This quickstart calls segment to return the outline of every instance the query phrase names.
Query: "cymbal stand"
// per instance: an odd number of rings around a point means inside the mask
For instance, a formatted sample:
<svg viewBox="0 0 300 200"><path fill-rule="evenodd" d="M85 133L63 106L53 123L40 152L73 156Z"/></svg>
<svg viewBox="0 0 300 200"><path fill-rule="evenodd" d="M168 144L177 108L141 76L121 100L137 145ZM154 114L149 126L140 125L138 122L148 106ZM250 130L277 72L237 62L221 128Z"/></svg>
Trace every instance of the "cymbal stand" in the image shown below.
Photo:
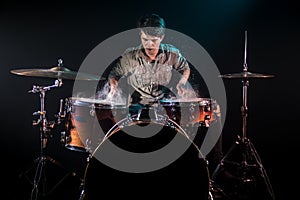
<svg viewBox="0 0 300 200"><path fill-rule="evenodd" d="M243 103L241 107L242 123L242 136L238 136L237 140L227 153L222 159L212 175L212 179L215 180L220 171L220 168L224 168L225 165L232 165L238 167L238 169L241 169L241 173L240 173L242 177L236 177L243 182L241 184L246 184L254 181L254 177L249 174L250 169L255 168L259 170L261 178L263 178L265 185L266 183L267 190L272 200L276 199L275 198L273 190L266 172L263 166L260 158L254 146L246 134L247 128L247 118L248 114L247 97L249 82L249 78L245 76L242 80L242 99ZM233 153L234 149L239 147L241 151L241 159L240 163L228 160L229 156ZM243 73L246 74L248 69L246 61L246 54L247 38L246 34L245 47L245 56L243 68ZM247 32L244 33L247 34Z"/></svg>
<svg viewBox="0 0 300 200"><path fill-rule="evenodd" d="M37 164L37 166L33 181L33 187L31 193L31 199L37 199L39 194L39 186L42 176L44 176L43 188L45 191L45 180L46 182L44 169L46 164L46 161L49 161L61 167L63 166L58 162L52 158L48 156L46 156L44 151L46 147L48 139L51 135L51 130L54 126L56 124L52 121L48 122L46 118L46 112L44 104L45 103L45 99L46 91L48 91L52 88L59 87L62 85L62 81L63 80L60 79L56 80L54 85L48 86L38 86L34 85L32 89L28 92L31 93L39 93L40 99L40 110L32 114L40 117L37 121L33 121L33 125L35 126L39 125L40 127L40 155L35 161Z"/></svg>

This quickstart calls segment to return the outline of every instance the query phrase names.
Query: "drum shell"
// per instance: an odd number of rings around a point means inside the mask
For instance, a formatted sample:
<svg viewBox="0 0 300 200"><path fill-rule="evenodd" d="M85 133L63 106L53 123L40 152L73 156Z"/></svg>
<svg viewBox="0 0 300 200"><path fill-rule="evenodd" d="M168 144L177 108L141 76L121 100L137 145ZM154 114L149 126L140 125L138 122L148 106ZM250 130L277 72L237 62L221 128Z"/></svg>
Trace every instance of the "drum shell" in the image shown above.
<svg viewBox="0 0 300 200"><path fill-rule="evenodd" d="M199 98L194 99L190 100L172 101L173 100L167 101L161 101L160 104L160 113L164 113L165 114L171 119L175 121L179 124L184 127L187 126L196 126L209 127L211 122L215 120L216 118L213 111L213 107L215 106L215 102L213 100L209 99Z"/></svg>
<svg viewBox="0 0 300 200"><path fill-rule="evenodd" d="M63 139L62 140L66 147L71 150L92 152L99 143L103 138L105 133L116 123L121 119L126 116L126 106L112 106L108 104L96 103L93 101L89 102L88 100L83 101L75 98L70 98L66 100L66 105L65 130L62 135Z"/></svg>

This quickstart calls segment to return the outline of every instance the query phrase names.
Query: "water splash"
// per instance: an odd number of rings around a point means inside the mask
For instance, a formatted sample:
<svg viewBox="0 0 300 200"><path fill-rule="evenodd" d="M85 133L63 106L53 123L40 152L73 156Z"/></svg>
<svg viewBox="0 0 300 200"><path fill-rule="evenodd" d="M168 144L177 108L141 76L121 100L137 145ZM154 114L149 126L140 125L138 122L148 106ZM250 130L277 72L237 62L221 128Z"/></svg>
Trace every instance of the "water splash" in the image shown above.
<svg viewBox="0 0 300 200"><path fill-rule="evenodd" d="M117 87L115 92L113 96L109 95L110 89L109 83L107 81L101 90L97 91L94 97L96 99L111 103L113 105L126 105L126 98L123 94L122 90L118 87Z"/></svg>

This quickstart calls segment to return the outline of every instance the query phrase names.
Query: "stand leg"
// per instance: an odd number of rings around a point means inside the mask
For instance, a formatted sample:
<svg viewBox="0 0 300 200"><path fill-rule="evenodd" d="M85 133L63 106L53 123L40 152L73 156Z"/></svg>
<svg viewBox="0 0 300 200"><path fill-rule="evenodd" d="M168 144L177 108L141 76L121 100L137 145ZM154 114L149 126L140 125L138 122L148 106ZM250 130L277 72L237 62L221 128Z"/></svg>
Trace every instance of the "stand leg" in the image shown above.
<svg viewBox="0 0 300 200"><path fill-rule="evenodd" d="M85 182L87 171L89 164L89 163L92 158L92 154L89 154L88 158L87 156L87 163L85 171L82 179L81 180L80 187L80 191L79 200L86 200L87 198L85 187Z"/></svg>
<svg viewBox="0 0 300 200"><path fill-rule="evenodd" d="M35 200L48 197L52 195L62 184L65 180L71 176L75 176L75 172L67 172L61 164L61 163L48 156L41 156L34 160L34 163L30 167L19 174L20 183L24 193L23 196L28 194L30 200ZM25 185L30 184L32 190ZM20 190L20 194L19 194L21 198L22 193ZM27 192L27 187L30 192ZM23 182L24 178L26 182ZM50 166L50 164L54 166Z"/></svg>
<svg viewBox="0 0 300 200"><path fill-rule="evenodd" d="M248 139L249 146L252 154L256 162L257 166L258 167L261 174L259 175L263 178L264 182L265 183L269 194L273 200L275 199L275 196L272 186L268 177L265 169L262 164L260 157L251 141L249 140Z"/></svg>
<svg viewBox="0 0 300 200"><path fill-rule="evenodd" d="M273 190L266 172L262 164L259 156L254 146L249 139L245 138L241 139L240 136L238 139L221 161L212 175L212 181L221 183L219 185L224 185L224 191L233 199L259 199L263 194L263 199L270 199L274 200L275 198ZM267 193L264 191L257 191L262 190L266 187Z"/></svg>
<svg viewBox="0 0 300 200"><path fill-rule="evenodd" d="M85 190L84 185L84 180L81 181L80 189L80 193L79 200L85 200L86 198Z"/></svg>
<svg viewBox="0 0 300 200"><path fill-rule="evenodd" d="M40 133L40 156L33 162L36 167L35 172L32 174L28 174L34 170L34 165L28 169L23 173L21 173L19 177L25 177L29 181L32 186L30 197L31 200L35 200L41 197L42 198L52 194L55 189L63 183L67 177L71 175L75 176L73 172L64 171L62 175L53 183L49 184L51 179L59 176L56 175L62 170L54 170L53 173L49 174L51 168L48 169L47 162L53 164L61 169L66 170L61 164L54 159L48 156L46 156L44 152L46 149L48 138L52 137L51 130L55 124L54 122L50 122L46 119L45 100L46 91L48 91L52 88L56 87L60 87L62 84L61 79L56 80L54 85L48 86L33 86L33 89L28 92L33 93L38 93L40 98L40 110L32 114L36 116L39 116L38 120L34 120L33 123L34 127L39 125ZM61 117L62 108L60 108L59 117ZM50 179L48 181L48 177L45 175L49 175ZM48 188L48 185L52 185L52 187ZM60 121L60 118L57 120ZM32 180L30 177L32 176Z"/></svg>
<svg viewBox="0 0 300 200"><path fill-rule="evenodd" d="M210 179L209 184L209 200L229 200L230 198L221 188L220 186L215 183L212 179Z"/></svg>

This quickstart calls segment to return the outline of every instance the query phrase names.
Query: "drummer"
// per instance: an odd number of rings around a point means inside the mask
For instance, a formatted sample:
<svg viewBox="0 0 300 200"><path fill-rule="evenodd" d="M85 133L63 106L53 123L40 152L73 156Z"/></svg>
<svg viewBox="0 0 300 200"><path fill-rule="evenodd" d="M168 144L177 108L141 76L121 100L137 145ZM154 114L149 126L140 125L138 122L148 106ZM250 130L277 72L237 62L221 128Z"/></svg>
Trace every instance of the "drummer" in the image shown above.
<svg viewBox="0 0 300 200"><path fill-rule="evenodd" d="M108 78L110 87L109 98L113 98L116 93L118 86L118 82L120 78L126 77L128 83L133 89L129 99L129 111L132 116L144 109L146 110L144 113L147 118L150 110L146 109L153 106L160 100L165 99L186 97L188 91L186 85L190 75L190 66L185 57L181 54L180 50L171 44L166 44L162 43L165 36L165 30L166 28L164 19L156 14L149 14L141 17L138 22L138 26L141 43L139 46L128 48L110 67ZM222 142L221 136L218 142L212 152L213 163L218 163L222 157ZM174 76L176 77L174 82Z"/></svg>
<svg viewBox="0 0 300 200"><path fill-rule="evenodd" d="M134 90L130 97L129 103L132 114L138 111L141 107L150 106L152 105L162 98L178 97L183 96L185 92L184 88L190 75L190 68L186 59L176 47L170 44L163 44L162 42L165 36L165 20L156 14L150 14L141 17L138 22L138 26L141 43L139 46L128 48L112 66L109 76L110 92L108 96L112 97L115 95L118 84L118 80L122 77L127 77L127 82ZM172 73L181 74L181 76L174 85L173 88L171 83Z"/></svg>

